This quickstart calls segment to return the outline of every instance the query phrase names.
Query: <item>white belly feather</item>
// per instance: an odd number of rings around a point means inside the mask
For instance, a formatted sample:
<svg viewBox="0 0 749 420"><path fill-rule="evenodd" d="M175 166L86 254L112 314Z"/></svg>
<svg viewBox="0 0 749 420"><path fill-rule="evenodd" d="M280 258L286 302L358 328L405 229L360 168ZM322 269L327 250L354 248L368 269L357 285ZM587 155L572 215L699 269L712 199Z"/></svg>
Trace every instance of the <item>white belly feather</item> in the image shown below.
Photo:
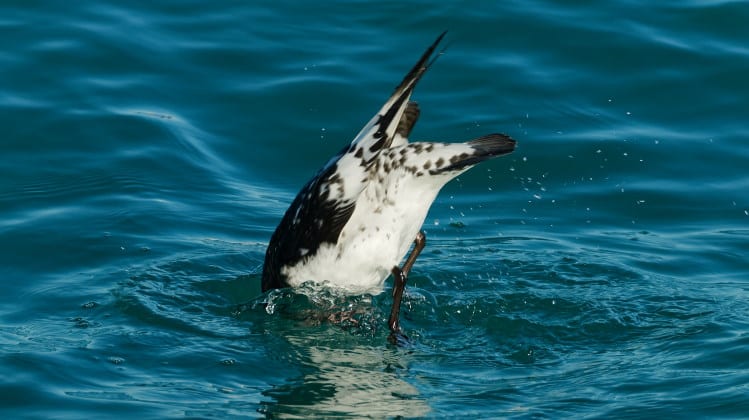
<svg viewBox="0 0 749 420"><path fill-rule="evenodd" d="M382 152L372 175L372 179L357 200L355 210L340 233L337 243L321 245L317 252L294 266L284 268L283 273L292 287L296 287L309 280L314 280L351 294L371 293L378 294L383 290L384 283L394 266L400 265L410 248L427 215L429 209L439 191L445 183L467 169L431 174L423 167L428 161L431 168L439 158L446 162L451 157L472 149L464 144L426 143L420 145L431 145L428 152L416 142ZM406 160L399 162L400 157L406 155Z"/></svg>

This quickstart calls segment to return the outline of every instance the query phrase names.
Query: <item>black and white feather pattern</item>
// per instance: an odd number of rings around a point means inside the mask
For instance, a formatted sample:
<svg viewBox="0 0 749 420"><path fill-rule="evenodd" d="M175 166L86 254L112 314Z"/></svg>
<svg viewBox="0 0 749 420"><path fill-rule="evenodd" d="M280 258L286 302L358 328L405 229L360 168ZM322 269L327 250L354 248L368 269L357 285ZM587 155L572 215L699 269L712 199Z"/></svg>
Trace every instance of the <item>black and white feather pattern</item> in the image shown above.
<svg viewBox="0 0 749 420"><path fill-rule="evenodd" d="M431 57L445 34L442 33L405 77L379 112L368 122L351 143L340 151L304 186L290 206L271 238L266 254L262 282L263 291L297 285L309 280L328 284L350 293L379 292L390 270L402 260L420 227L438 191L446 182L480 161L513 151L515 142L503 134L493 134L465 143L408 143L408 137L419 115L419 106L409 100L416 84L434 61Z"/></svg>

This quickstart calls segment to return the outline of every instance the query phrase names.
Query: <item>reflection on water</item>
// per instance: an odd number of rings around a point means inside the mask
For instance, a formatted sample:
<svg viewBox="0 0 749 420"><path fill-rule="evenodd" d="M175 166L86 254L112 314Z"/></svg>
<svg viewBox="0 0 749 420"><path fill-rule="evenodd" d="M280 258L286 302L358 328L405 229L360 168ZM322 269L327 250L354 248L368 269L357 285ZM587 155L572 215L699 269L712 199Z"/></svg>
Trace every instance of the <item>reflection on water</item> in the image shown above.
<svg viewBox="0 0 749 420"><path fill-rule="evenodd" d="M293 375L286 376L262 393L271 400L262 402L260 411L270 415L299 416L328 416L351 415L355 417L419 417L430 413L430 408L413 383L406 380L409 361L413 353L408 349L392 347L387 344L387 330L384 313L390 302L387 293L376 296L337 296L330 289L302 287L303 294L288 290L274 290L243 306L238 315L253 323L253 333L264 335L266 358L275 362L281 361Z"/></svg>
<svg viewBox="0 0 749 420"><path fill-rule="evenodd" d="M345 415L357 417L420 417L429 413L430 408L413 385L401 378L400 372L407 368L401 364L408 358L404 349L389 348L384 345L365 345L343 348L338 343L331 345L318 345L319 337L309 335L301 328L293 335L287 335L286 339L296 350L305 372L299 377L291 380L285 384L271 388L263 393L274 400L261 410L269 414L297 416L328 416Z"/></svg>

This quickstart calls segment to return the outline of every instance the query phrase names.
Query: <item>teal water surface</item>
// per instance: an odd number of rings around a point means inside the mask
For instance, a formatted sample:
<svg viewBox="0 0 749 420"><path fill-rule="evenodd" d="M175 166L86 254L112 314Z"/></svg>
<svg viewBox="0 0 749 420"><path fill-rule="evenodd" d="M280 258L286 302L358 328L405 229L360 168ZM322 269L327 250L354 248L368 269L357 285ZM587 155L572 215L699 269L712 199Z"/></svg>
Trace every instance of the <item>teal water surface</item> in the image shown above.
<svg viewBox="0 0 749 420"><path fill-rule="evenodd" d="M0 8L0 410L4 418L165 417L356 417L561 418L746 417L749 412L749 62L749 5L740 1L493 2L192 2L4 2ZM376 111L426 46L448 28L448 47L415 91L423 112L412 138L456 141L503 131L519 141L515 154L480 165L445 187L425 221L428 244L413 271L404 301L402 326L411 343L403 348L386 344L390 294L346 298L260 291L260 274L268 238L298 190ZM314 320L321 306L333 312L355 310L356 318L339 325Z"/></svg>

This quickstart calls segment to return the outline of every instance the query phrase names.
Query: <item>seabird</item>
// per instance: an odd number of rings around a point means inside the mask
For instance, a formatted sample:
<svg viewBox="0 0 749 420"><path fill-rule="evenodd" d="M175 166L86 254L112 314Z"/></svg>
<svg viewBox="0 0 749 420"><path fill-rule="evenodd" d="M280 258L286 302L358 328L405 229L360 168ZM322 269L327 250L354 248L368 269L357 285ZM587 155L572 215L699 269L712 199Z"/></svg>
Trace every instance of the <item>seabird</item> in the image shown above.
<svg viewBox="0 0 749 420"><path fill-rule="evenodd" d="M421 228L430 207L440 190L447 182L482 161L513 152L516 142L505 134L490 134L462 143L424 142L409 142L408 138L419 115L418 104L409 100L416 84L441 53L431 58L444 36L444 31L425 52L404 78L384 105L349 144L327 162L296 196L272 236L266 253L262 276L262 290L299 286L308 281L325 285L347 295L378 294L383 291L385 280L391 273L394 277L393 304L389 320L391 342L400 335L399 308L407 277L427 239ZM406 258L413 242L413 250Z"/></svg>

